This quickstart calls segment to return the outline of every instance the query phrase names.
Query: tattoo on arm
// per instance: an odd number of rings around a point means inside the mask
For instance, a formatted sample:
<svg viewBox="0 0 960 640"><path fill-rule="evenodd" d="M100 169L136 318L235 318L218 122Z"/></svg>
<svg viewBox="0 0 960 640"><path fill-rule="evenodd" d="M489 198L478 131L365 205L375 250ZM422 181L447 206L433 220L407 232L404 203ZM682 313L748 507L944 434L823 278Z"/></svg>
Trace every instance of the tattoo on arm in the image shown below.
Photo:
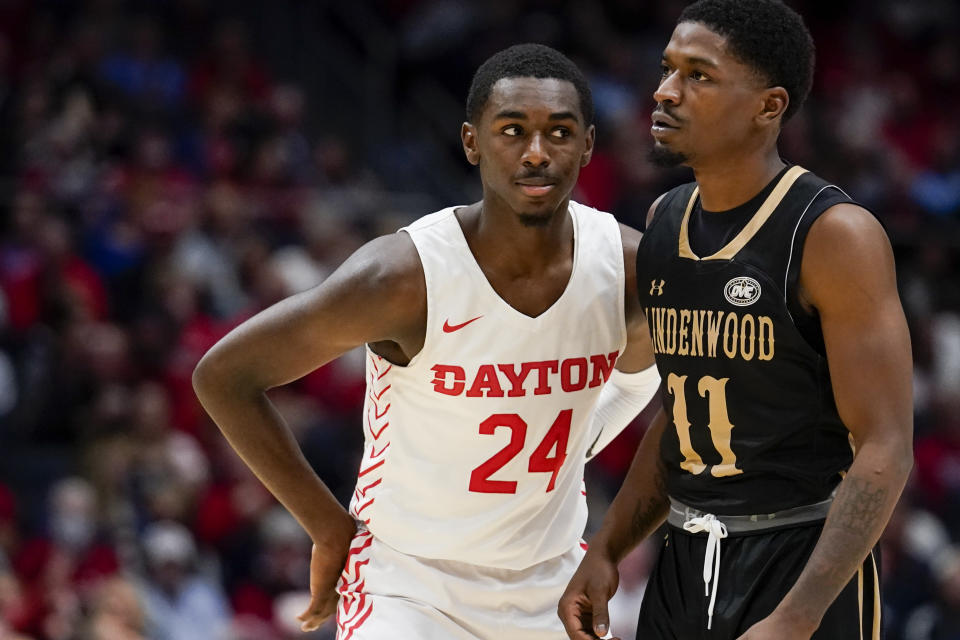
<svg viewBox="0 0 960 640"><path fill-rule="evenodd" d="M844 483L841 499L837 503L833 525L853 533L871 531L882 517L887 500L888 488L881 486L875 486L864 480L849 476Z"/></svg>
<svg viewBox="0 0 960 640"><path fill-rule="evenodd" d="M657 463L657 473L655 477L656 486L661 503L667 502L667 497L668 495L666 482L667 474L667 468L662 458L658 458Z"/></svg>
<svg viewBox="0 0 960 640"><path fill-rule="evenodd" d="M887 487L879 486L861 478L847 476L841 484L832 509L814 553L807 566L813 580L799 581L795 587L797 601L811 605L810 611L824 610L829 604L824 597L841 589L855 572L858 565L868 553L885 522L885 514L890 491Z"/></svg>
<svg viewBox="0 0 960 640"><path fill-rule="evenodd" d="M666 469L662 460L658 459L654 480L656 495L645 501L640 499L637 504L633 516L633 529L638 538L647 535L654 525L658 523L662 510L667 503L666 474Z"/></svg>

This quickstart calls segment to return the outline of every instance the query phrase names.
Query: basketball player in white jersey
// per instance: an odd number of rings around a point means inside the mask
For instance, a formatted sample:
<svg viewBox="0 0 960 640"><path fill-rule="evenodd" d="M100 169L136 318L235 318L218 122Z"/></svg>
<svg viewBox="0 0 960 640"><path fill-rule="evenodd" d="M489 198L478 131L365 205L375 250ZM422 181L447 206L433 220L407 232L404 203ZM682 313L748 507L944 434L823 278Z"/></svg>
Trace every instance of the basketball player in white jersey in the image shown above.
<svg viewBox="0 0 960 640"><path fill-rule="evenodd" d="M581 538L587 515L582 476L586 459L607 443L645 406L660 384L636 292L635 265L639 233L618 224L613 217L569 200L581 167L589 163L594 141L592 97L582 73L562 54L541 45L517 45L494 55L479 68L471 86L461 137L468 161L480 168L483 201L436 212L362 247L320 286L277 304L237 327L202 359L193 377L199 399L242 458L314 539L310 607L301 617L305 631L313 629L336 611L339 640L403 639L438 640L513 638L559 640L566 637L556 613L557 602L583 554ZM340 506L303 457L294 438L265 395L267 389L293 381L358 345L366 345L368 390L363 417L365 448L349 512Z"/></svg>

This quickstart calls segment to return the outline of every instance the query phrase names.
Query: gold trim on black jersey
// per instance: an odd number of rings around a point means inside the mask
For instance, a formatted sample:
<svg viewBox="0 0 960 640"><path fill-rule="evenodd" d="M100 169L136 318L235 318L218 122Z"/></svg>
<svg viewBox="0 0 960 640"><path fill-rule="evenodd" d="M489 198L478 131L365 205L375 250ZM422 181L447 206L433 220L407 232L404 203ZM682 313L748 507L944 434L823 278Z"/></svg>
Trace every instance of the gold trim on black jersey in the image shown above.
<svg viewBox="0 0 960 640"><path fill-rule="evenodd" d="M798 166L792 166L782 177L776 186L744 228L725 246L712 255L702 258L694 253L689 243L688 224L690 215L699 192L699 187L695 187L691 195L681 222L679 234L679 257L695 260L717 260L721 259L730 260L736 255L759 230L780 204L795 181L808 170Z"/></svg>
<svg viewBox="0 0 960 640"><path fill-rule="evenodd" d="M880 577L874 552L873 549L858 569L857 576L857 587L860 624L860 640L880 640L882 627L882 602L880 592ZM873 601L866 614L864 610L868 597ZM870 576L864 575L869 570Z"/></svg>
<svg viewBox="0 0 960 640"><path fill-rule="evenodd" d="M871 561L873 572L873 616L871 640L880 640L882 626L881 611L882 603L880 591L880 579L879 572L873 550L869 556Z"/></svg>

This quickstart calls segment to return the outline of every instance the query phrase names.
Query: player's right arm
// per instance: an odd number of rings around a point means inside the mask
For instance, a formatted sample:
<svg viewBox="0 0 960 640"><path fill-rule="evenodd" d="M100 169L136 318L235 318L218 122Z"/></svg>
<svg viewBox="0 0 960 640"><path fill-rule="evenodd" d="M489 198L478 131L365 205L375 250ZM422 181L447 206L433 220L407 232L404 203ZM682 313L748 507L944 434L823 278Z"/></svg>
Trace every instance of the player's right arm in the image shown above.
<svg viewBox="0 0 960 640"><path fill-rule="evenodd" d="M590 540L588 550L567 587L558 605L558 613L571 640L586 640L605 636L609 628L608 602L617 590L619 579L617 566L624 557L663 523L667 515L669 504L666 488L666 475L660 456L660 441L667 423L666 416L662 408L656 415L638 447L628 472L618 493L607 512L600 529ZM648 227L663 196L659 196L651 206L647 218Z"/></svg>
<svg viewBox="0 0 960 640"><path fill-rule="evenodd" d="M660 442L667 420L662 408L656 415L638 447L630 468L618 493L607 512L599 530L591 539L586 553L560 600L558 613L571 640L586 640L604 636L609 629L608 601L616 592L619 582L618 563L633 549L660 526L666 518L669 506L665 483L665 470L660 459Z"/></svg>
<svg viewBox="0 0 960 640"><path fill-rule="evenodd" d="M266 391L299 378L361 344L385 341L409 359L422 348L426 318L426 292L422 267L409 234L399 233L369 242L345 261L326 281L312 289L283 300L242 323L221 340L199 361L192 380L199 400L236 452L278 500L294 515L314 541L315 549L311 569L312 608L303 620L313 628L334 611L336 599L334 588L356 528L353 520L309 465L287 425L267 397Z"/></svg>

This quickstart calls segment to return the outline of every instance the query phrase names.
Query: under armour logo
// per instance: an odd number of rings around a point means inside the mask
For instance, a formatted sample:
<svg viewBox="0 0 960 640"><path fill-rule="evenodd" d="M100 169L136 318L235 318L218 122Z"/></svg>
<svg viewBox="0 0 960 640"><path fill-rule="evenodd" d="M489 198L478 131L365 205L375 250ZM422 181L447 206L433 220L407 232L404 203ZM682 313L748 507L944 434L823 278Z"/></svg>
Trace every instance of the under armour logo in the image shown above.
<svg viewBox="0 0 960 640"><path fill-rule="evenodd" d="M657 295L659 296L663 294L663 290L665 282L665 279L660 279L658 284L656 279L651 280L651 287L648 295Z"/></svg>

